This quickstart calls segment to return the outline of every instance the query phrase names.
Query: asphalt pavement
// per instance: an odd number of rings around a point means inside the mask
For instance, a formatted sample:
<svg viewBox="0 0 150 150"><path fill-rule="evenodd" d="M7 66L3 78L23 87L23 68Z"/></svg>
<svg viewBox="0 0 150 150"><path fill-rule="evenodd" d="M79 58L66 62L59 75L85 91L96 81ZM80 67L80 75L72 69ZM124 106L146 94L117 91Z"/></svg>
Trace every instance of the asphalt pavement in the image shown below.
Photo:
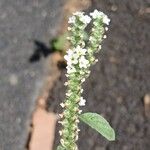
<svg viewBox="0 0 150 150"><path fill-rule="evenodd" d="M31 116L34 109L35 108L36 98L42 84L43 70L44 59L49 53L48 49L49 45L49 40L53 38L56 34L62 18L62 13L63 1L55 0L0 0L0 150L21 150L25 149L25 145L27 141L30 122ZM45 51L40 53L41 46Z"/></svg>

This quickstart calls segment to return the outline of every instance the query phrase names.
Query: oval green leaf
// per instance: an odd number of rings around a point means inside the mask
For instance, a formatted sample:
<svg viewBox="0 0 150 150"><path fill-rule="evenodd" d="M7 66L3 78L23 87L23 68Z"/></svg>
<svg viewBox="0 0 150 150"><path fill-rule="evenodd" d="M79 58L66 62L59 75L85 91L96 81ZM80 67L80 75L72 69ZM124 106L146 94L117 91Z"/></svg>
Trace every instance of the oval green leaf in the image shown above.
<svg viewBox="0 0 150 150"><path fill-rule="evenodd" d="M85 123L89 125L91 127L97 131L103 136L110 141L114 141L115 139L115 134L114 130L106 120L100 115L96 113L95 113L87 112L89 113L85 113L80 115L80 119Z"/></svg>

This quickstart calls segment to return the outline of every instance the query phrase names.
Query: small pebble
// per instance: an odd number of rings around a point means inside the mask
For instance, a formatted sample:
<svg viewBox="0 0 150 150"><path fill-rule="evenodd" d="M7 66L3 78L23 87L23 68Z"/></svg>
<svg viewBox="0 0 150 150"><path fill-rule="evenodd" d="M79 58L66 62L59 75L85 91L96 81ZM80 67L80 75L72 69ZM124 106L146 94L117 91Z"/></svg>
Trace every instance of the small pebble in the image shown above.
<svg viewBox="0 0 150 150"><path fill-rule="evenodd" d="M112 5L111 8L111 10L115 12L115 10L116 12L118 8L117 5Z"/></svg>
<svg viewBox="0 0 150 150"><path fill-rule="evenodd" d="M138 13L140 14L138 15L150 14L150 7L146 7L148 8L141 8Z"/></svg>
<svg viewBox="0 0 150 150"><path fill-rule="evenodd" d="M42 16L45 18L47 15L47 13L44 9L42 12Z"/></svg>
<svg viewBox="0 0 150 150"><path fill-rule="evenodd" d="M144 102L145 116L149 118L150 118L150 94L146 94L144 97Z"/></svg>
<svg viewBox="0 0 150 150"><path fill-rule="evenodd" d="M9 80L10 84L14 86L18 84L18 79L17 75L13 74L11 74L9 78Z"/></svg>

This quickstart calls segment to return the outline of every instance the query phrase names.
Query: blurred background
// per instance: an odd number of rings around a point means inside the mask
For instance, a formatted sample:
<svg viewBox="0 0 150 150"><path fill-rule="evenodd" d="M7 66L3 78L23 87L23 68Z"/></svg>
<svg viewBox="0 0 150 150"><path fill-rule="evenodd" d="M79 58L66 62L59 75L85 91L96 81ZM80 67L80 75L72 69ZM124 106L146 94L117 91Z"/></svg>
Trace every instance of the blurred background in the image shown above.
<svg viewBox="0 0 150 150"><path fill-rule="evenodd" d="M63 50L68 48L66 46L59 50L54 48L52 41L66 32L68 16L73 12L81 10L87 12L97 9L107 14L111 21L108 32L106 33L107 37L102 44L102 51L95 56L99 59L99 62L91 68L91 74L83 86L84 90L83 96L87 101L87 105L82 109L86 112L89 111L96 112L104 116L110 123L116 132L116 141L112 142L108 142L96 132L84 124L80 123L81 132L78 143L79 149L84 150L150 150L150 48L150 0L92 0L27 0L0 0L0 97L0 150L39 150L37 149L51 150L55 148L59 141L58 128L56 124L56 114L60 113L60 108L59 103L63 101L65 97L65 91L64 82L66 81L65 72L65 64L63 60ZM50 147L41 147L31 146L35 139L38 139L37 145L40 145L40 141L47 141L46 145ZM39 123L34 124L34 116L38 116ZM43 129L47 129L48 136L43 135ZM42 124L44 119L49 121ZM34 139L34 135L40 136ZM41 129L36 128L39 124ZM53 143L55 133L55 140L53 147ZM53 113L52 117L48 115ZM55 131L55 124L56 126L56 134Z"/></svg>

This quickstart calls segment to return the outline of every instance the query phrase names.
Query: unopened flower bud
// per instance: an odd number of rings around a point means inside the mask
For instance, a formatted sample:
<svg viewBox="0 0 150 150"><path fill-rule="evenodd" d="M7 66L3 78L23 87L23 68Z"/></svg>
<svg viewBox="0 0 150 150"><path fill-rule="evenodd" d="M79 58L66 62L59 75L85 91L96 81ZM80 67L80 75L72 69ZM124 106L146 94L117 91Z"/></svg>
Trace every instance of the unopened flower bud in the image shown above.
<svg viewBox="0 0 150 150"><path fill-rule="evenodd" d="M59 131L59 135L62 136L62 131Z"/></svg>
<svg viewBox="0 0 150 150"><path fill-rule="evenodd" d="M108 27L105 27L105 30L108 31Z"/></svg>
<svg viewBox="0 0 150 150"><path fill-rule="evenodd" d="M62 118L65 116L63 114L59 114L59 117Z"/></svg>
<svg viewBox="0 0 150 150"><path fill-rule="evenodd" d="M105 39L108 37L105 35L102 37Z"/></svg>
<svg viewBox="0 0 150 150"><path fill-rule="evenodd" d="M65 106L65 104L64 103L60 103L60 105L63 109Z"/></svg>

